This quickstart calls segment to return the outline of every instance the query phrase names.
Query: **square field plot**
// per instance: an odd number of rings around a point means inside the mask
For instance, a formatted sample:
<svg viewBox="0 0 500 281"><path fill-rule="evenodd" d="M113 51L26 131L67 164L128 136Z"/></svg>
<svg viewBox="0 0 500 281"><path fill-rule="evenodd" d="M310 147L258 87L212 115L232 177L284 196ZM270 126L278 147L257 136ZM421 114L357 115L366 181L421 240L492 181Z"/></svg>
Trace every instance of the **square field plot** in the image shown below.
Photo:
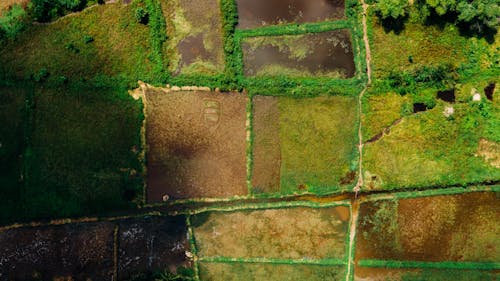
<svg viewBox="0 0 500 281"><path fill-rule="evenodd" d="M355 75L354 53L351 42L350 32L346 29L318 33L314 33L299 35L289 35L245 38L242 43L244 72L245 76L280 76L285 75L291 77L311 77L349 78Z"/></svg>
<svg viewBox="0 0 500 281"><path fill-rule="evenodd" d="M371 190L417 187L444 186L498 181L500 177L500 137L498 133L500 118L500 105L497 100L490 100L482 93L487 84L482 85L462 85L450 91L425 90L415 94L401 95L393 93L367 95L364 102L363 119L364 139L366 140L363 151L363 163L365 188ZM480 101L472 101L471 93L478 92L482 97ZM424 95L427 100L421 100Z"/></svg>
<svg viewBox="0 0 500 281"><path fill-rule="evenodd" d="M173 92L151 89L146 93L147 125L147 133L148 157L147 197L149 202L159 202L166 195L173 199L196 198L215 198L228 197L247 194L246 173L246 111L247 99L246 95L235 93L192 92Z"/></svg>
<svg viewBox="0 0 500 281"><path fill-rule="evenodd" d="M300 207L285 209L272 209L249 211L221 212L209 212L196 215L191 218L198 253L200 257L263 258L290 259L335 259L343 261L346 256L346 247L350 214L349 207L341 206L329 208L312 208Z"/></svg>
<svg viewBox="0 0 500 281"><path fill-rule="evenodd" d="M200 262L200 280L213 281L219 280L234 281L267 280L268 281L304 281L345 280L345 268L341 266L307 265L299 264L273 264L251 263L210 263Z"/></svg>
<svg viewBox="0 0 500 281"><path fill-rule="evenodd" d="M167 52L170 70L174 75L183 74L209 74L222 73L224 66L224 59L222 39L222 27L220 9L218 0L174 0L170 1L162 0L162 4L163 12L166 17L167 25L167 31L169 39L167 40L168 48Z"/></svg>
<svg viewBox="0 0 500 281"><path fill-rule="evenodd" d="M424 261L437 262L442 261L465 262L498 262L500 258L500 244L498 239L500 215L500 194L493 192L477 192L458 195L425 197L395 201L389 201L385 200L362 203L359 214L356 247L356 260L367 259L406 261Z"/></svg>
<svg viewBox="0 0 500 281"><path fill-rule="evenodd" d="M326 21L340 19L344 18L345 5L344 0L255 0L236 0L239 18L238 27L245 29L271 25L291 23L302 23Z"/></svg>
<svg viewBox="0 0 500 281"><path fill-rule="evenodd" d="M285 194L303 192L324 193L338 191L354 184L356 174L355 163L357 159L356 141L357 137L357 104L355 98L339 96L296 99L294 98L255 96L253 100L253 134L253 161L252 184L254 193L274 193L279 192Z"/></svg>
<svg viewBox="0 0 500 281"><path fill-rule="evenodd" d="M175 217L152 217L138 218L122 220L118 222L119 229L118 236L118 274L121 280L129 280L136 276L146 272L154 272L163 270L168 267L171 272L175 272L178 267L183 267L187 268L191 267L191 263L187 258L185 252L190 250L189 243L187 240L187 229L185 216L177 216Z"/></svg>

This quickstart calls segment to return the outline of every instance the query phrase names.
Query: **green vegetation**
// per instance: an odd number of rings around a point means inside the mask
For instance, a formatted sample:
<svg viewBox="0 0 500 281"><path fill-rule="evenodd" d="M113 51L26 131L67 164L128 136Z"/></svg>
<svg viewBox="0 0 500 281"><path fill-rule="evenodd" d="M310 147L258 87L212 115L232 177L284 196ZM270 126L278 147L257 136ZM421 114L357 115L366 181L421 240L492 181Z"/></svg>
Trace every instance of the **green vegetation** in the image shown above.
<svg viewBox="0 0 500 281"><path fill-rule="evenodd" d="M47 73L47 81L52 84L82 82L91 85L103 85L118 84L122 85L135 86L138 80L153 82L160 78L156 72L158 61L150 56L157 48L151 45L148 27L135 21L135 9L141 5L138 1L128 5L111 4L95 6L85 10L75 16L63 18L51 24L27 26L25 32L18 35L16 40L6 42L0 50L0 75L0 79L19 80L28 80L44 69ZM85 36L93 37L93 42L88 42ZM150 26L156 26L154 18L152 17Z"/></svg>
<svg viewBox="0 0 500 281"><path fill-rule="evenodd" d="M223 263L210 263L200 262L200 280L267 280L271 281L278 280L283 280L284 276L288 280L292 281L307 280L315 281L316 280L341 280L345 278L345 271L344 267L327 266L299 265L297 264L291 265L240 263L233 263L229 264Z"/></svg>
<svg viewBox="0 0 500 281"><path fill-rule="evenodd" d="M299 192L301 188L316 193L324 193L338 190L341 185L352 185L354 182L346 182L341 184L341 179L356 169L357 161L357 151L355 145L357 137L356 114L356 100L349 97L320 97L313 99L280 98L279 102L280 120L281 166L281 180L280 189L282 193L290 193Z"/></svg>
<svg viewBox="0 0 500 281"><path fill-rule="evenodd" d="M27 24L28 19L27 15L22 6L18 5L13 5L12 8L2 14L0 10L0 45L2 40L8 39L12 40L16 38L18 34L24 30Z"/></svg>
<svg viewBox="0 0 500 281"><path fill-rule="evenodd" d="M128 281L186 281L197 280L194 273L192 269L188 268L181 267L177 268L177 272L173 273L167 270L147 273L141 274L128 279Z"/></svg>

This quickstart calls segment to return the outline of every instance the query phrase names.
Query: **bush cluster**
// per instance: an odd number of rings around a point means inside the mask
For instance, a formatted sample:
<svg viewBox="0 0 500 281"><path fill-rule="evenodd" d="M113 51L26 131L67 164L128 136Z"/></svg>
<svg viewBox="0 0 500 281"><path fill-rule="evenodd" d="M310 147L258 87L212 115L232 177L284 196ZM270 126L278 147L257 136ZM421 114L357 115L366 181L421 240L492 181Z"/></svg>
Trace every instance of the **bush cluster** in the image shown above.
<svg viewBox="0 0 500 281"><path fill-rule="evenodd" d="M33 20L40 22L49 22L59 17L69 13L83 10L87 6L88 2L87 0L32 0L29 5L28 8L29 13Z"/></svg>

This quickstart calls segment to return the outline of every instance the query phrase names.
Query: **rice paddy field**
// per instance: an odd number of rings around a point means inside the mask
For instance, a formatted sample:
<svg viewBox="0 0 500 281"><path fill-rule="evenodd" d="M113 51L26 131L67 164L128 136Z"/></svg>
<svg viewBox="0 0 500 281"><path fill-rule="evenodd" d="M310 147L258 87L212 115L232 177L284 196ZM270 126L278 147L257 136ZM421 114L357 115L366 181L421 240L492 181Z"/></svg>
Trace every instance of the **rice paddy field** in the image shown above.
<svg viewBox="0 0 500 281"><path fill-rule="evenodd" d="M318 280L401 281L426 280L491 281L500 279L500 49L498 33L473 36L449 20L423 21L415 3L408 3L408 16L391 26L380 19L380 1L348 0L344 1L180 0L85 1L77 11L59 0L51 3L42 1L3 1L0 5L0 210L0 280ZM36 13L45 12L50 21L36 22ZM63 9L45 11L51 4Z"/></svg>

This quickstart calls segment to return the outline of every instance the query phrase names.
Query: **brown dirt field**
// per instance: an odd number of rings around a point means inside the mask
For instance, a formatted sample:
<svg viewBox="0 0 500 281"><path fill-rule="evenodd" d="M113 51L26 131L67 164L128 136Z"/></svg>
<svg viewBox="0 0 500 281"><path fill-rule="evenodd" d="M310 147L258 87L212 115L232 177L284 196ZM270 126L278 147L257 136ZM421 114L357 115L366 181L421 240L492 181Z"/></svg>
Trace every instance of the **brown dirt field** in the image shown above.
<svg viewBox="0 0 500 281"><path fill-rule="evenodd" d="M28 0L3 0L1 1L0 2L0 17L3 12L4 11L8 10L13 4L19 4L25 6L30 1Z"/></svg>
<svg viewBox="0 0 500 281"><path fill-rule="evenodd" d="M119 228L118 243L119 247L118 256L118 264L119 280L128 280L139 273L161 271L167 268L171 272L175 272L178 266L191 267L191 262L186 259L185 251L190 251L190 246L187 240L187 234L186 218L183 216L176 217L156 217L132 219L124 220L119 222Z"/></svg>
<svg viewBox="0 0 500 281"><path fill-rule="evenodd" d="M320 208L319 209L307 208L274 209L225 213L206 213L194 216L192 220L199 256L220 256L240 258L255 258L259 257L299 259L306 258L312 259L333 258L343 259L345 255L346 242L349 220L345 215L348 207Z"/></svg>
<svg viewBox="0 0 500 281"><path fill-rule="evenodd" d="M397 203L392 201L366 203L361 206L356 248L356 259L378 259L401 260L430 261L500 261L500 245L498 238L500 227L497 222L500 221L500 198L498 193L490 192L479 192L459 195L430 197L401 200Z"/></svg>
<svg viewBox="0 0 500 281"><path fill-rule="evenodd" d="M279 192L280 182L281 152L280 148L279 123L280 114L278 104L278 98L265 96L255 96L253 99L254 106L253 119L254 144L253 155L253 164L252 181L253 191L257 193L265 192L268 193Z"/></svg>
<svg viewBox="0 0 500 281"><path fill-rule="evenodd" d="M197 198L217 198L248 194L246 182L246 109L247 99L246 95L234 93L193 92L166 92L150 89L146 94L147 109L146 126L148 173L147 181L148 185L147 192L148 202L159 202L166 193L171 199Z"/></svg>
<svg viewBox="0 0 500 281"><path fill-rule="evenodd" d="M101 222L99 223L91 223L33 228L27 228L13 229L0 233L0 280L52 280L56 278L73 278L73 280L111 280L113 275L113 241L114 223Z"/></svg>

